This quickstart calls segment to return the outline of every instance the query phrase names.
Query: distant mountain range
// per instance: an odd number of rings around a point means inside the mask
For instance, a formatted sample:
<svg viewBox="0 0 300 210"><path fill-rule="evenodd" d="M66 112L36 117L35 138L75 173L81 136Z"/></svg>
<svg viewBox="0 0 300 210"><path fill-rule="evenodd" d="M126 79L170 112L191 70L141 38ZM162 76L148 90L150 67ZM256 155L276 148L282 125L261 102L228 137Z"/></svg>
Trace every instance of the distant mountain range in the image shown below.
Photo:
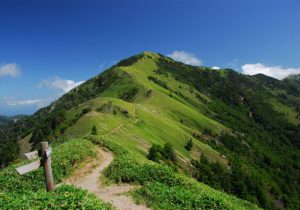
<svg viewBox="0 0 300 210"><path fill-rule="evenodd" d="M163 145L168 142L174 147L177 157L176 166L198 180L207 184L214 188L237 196L267 209L300 209L300 181L300 138L300 75L292 75L281 81L261 74L250 76L241 74L231 69L216 70L206 67L196 67L177 62L160 54L145 52L125 59L66 94L49 106L38 111L34 115L22 119L0 132L0 164L6 164L17 157L18 148L16 142L31 137L31 143L36 146L41 140L55 141L60 138L76 138L89 136L94 125L100 137L112 141L138 155L145 157L152 144ZM192 151L186 150L186 143L191 140L193 145ZM11 121L11 118L2 118L2 124Z"/></svg>
<svg viewBox="0 0 300 210"><path fill-rule="evenodd" d="M0 116L0 126L3 125L4 125L11 122L18 121L16 120L20 119L24 117L24 115L18 115L16 116Z"/></svg>

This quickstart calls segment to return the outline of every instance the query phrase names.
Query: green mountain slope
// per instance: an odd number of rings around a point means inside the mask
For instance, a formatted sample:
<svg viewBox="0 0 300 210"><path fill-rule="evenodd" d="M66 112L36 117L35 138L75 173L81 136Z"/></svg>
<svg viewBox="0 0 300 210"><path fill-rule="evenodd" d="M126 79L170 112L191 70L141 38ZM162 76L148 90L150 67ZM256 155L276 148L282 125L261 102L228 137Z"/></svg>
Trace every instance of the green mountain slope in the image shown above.
<svg viewBox="0 0 300 210"><path fill-rule="evenodd" d="M295 209L300 207L299 199L300 138L299 118L300 106L300 91L285 81L281 81L262 75L246 76L229 69L215 70L204 67L195 67L183 64L161 55L149 52L143 53L126 59L66 94L48 107L40 110L29 118L17 123L12 127L8 127L3 138L0 152L2 165L15 158L15 156L5 156L9 153L13 154L17 152L15 141L32 134L31 142L35 145L42 140L55 141L58 137L79 138L89 136L94 125L99 137L111 141L129 150L141 161L147 161L147 153L152 144L162 145L169 143L175 148L177 158L175 163L166 162L184 171L200 181L209 185L216 189L221 190L247 200L267 209ZM186 144L190 139L194 143L191 152L185 148Z"/></svg>

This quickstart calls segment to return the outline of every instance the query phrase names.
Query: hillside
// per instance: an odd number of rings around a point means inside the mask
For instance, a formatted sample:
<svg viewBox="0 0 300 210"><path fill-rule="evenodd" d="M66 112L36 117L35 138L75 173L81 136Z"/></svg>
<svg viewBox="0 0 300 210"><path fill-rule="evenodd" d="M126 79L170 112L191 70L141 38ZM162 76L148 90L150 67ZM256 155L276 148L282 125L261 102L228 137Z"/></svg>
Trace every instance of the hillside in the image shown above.
<svg viewBox="0 0 300 210"><path fill-rule="evenodd" d="M0 116L0 126L1 126L5 125L14 121L16 121L25 117L26 116L18 115L16 116Z"/></svg>
<svg viewBox="0 0 300 210"><path fill-rule="evenodd" d="M164 158L164 153L157 149L158 161L163 165L168 165L216 189L249 201L263 208L270 209L299 209L300 150L300 90L295 87L295 82L280 81L263 75L248 76L240 74L230 69L215 70L205 67L194 67L180 63L159 54L145 52L124 60L66 94L49 106L40 110L30 117L19 121L13 125L5 126L1 134L0 164L6 164L16 158L18 150L16 141L24 139L30 135L34 148L41 139L53 142L61 138L84 138L90 135L94 125L97 137L130 151L132 156L142 162L148 162L147 155L149 149L153 144L163 146L168 142L176 152L176 159ZM143 186L140 193L149 205L157 205L157 198L144 194L154 189L161 190L171 190L164 182L152 183L148 186L141 182ZM186 143L191 140L193 146L190 151L186 149ZM184 184L174 187L184 192Z"/></svg>

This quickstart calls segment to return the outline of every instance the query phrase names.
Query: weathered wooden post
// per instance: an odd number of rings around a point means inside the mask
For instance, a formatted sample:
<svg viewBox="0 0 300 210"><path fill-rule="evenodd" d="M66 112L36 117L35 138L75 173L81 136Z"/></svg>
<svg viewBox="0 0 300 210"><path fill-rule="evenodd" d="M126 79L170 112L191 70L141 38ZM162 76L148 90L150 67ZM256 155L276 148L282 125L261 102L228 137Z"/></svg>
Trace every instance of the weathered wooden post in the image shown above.
<svg viewBox="0 0 300 210"><path fill-rule="evenodd" d="M52 172L51 163L51 156L52 150L50 146L49 148L48 142L40 142L40 150L27 153L25 155L28 160L37 160L26 165L16 168L17 172L21 175L23 175L32 171L36 170L42 166L43 168L45 181L46 189L48 192L54 189L54 184Z"/></svg>
<svg viewBox="0 0 300 210"><path fill-rule="evenodd" d="M48 148L48 142L44 141L45 142L40 142L41 152L41 162L43 169L45 180L45 182L46 188L48 192L53 190L54 188L54 184L52 171L51 162L51 155L50 157L51 152L51 148Z"/></svg>

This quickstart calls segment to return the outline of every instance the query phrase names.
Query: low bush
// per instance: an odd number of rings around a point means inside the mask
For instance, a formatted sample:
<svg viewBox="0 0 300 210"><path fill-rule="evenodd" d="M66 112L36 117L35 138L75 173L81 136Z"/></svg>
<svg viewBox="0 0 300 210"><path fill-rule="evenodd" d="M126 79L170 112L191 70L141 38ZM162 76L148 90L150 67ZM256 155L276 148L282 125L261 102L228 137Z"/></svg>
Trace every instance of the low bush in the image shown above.
<svg viewBox="0 0 300 210"><path fill-rule="evenodd" d="M47 192L43 190L36 192L29 191L25 193L21 194L16 194L10 193L4 194L0 194L0 206L6 209L101 209L105 210L112 209L112 205L101 202L95 195L91 194L84 190L71 186L63 185L51 192Z"/></svg>
<svg viewBox="0 0 300 210"><path fill-rule="evenodd" d="M230 208L224 204L222 198L213 197L213 195L202 194L198 191L194 189L189 189L184 186L176 186L170 187L162 183L158 182L152 182L145 185L141 188L135 191L133 194L134 197L139 200L146 200L147 204L149 204L155 209L187 209L211 209L209 210L218 209L229 210Z"/></svg>

